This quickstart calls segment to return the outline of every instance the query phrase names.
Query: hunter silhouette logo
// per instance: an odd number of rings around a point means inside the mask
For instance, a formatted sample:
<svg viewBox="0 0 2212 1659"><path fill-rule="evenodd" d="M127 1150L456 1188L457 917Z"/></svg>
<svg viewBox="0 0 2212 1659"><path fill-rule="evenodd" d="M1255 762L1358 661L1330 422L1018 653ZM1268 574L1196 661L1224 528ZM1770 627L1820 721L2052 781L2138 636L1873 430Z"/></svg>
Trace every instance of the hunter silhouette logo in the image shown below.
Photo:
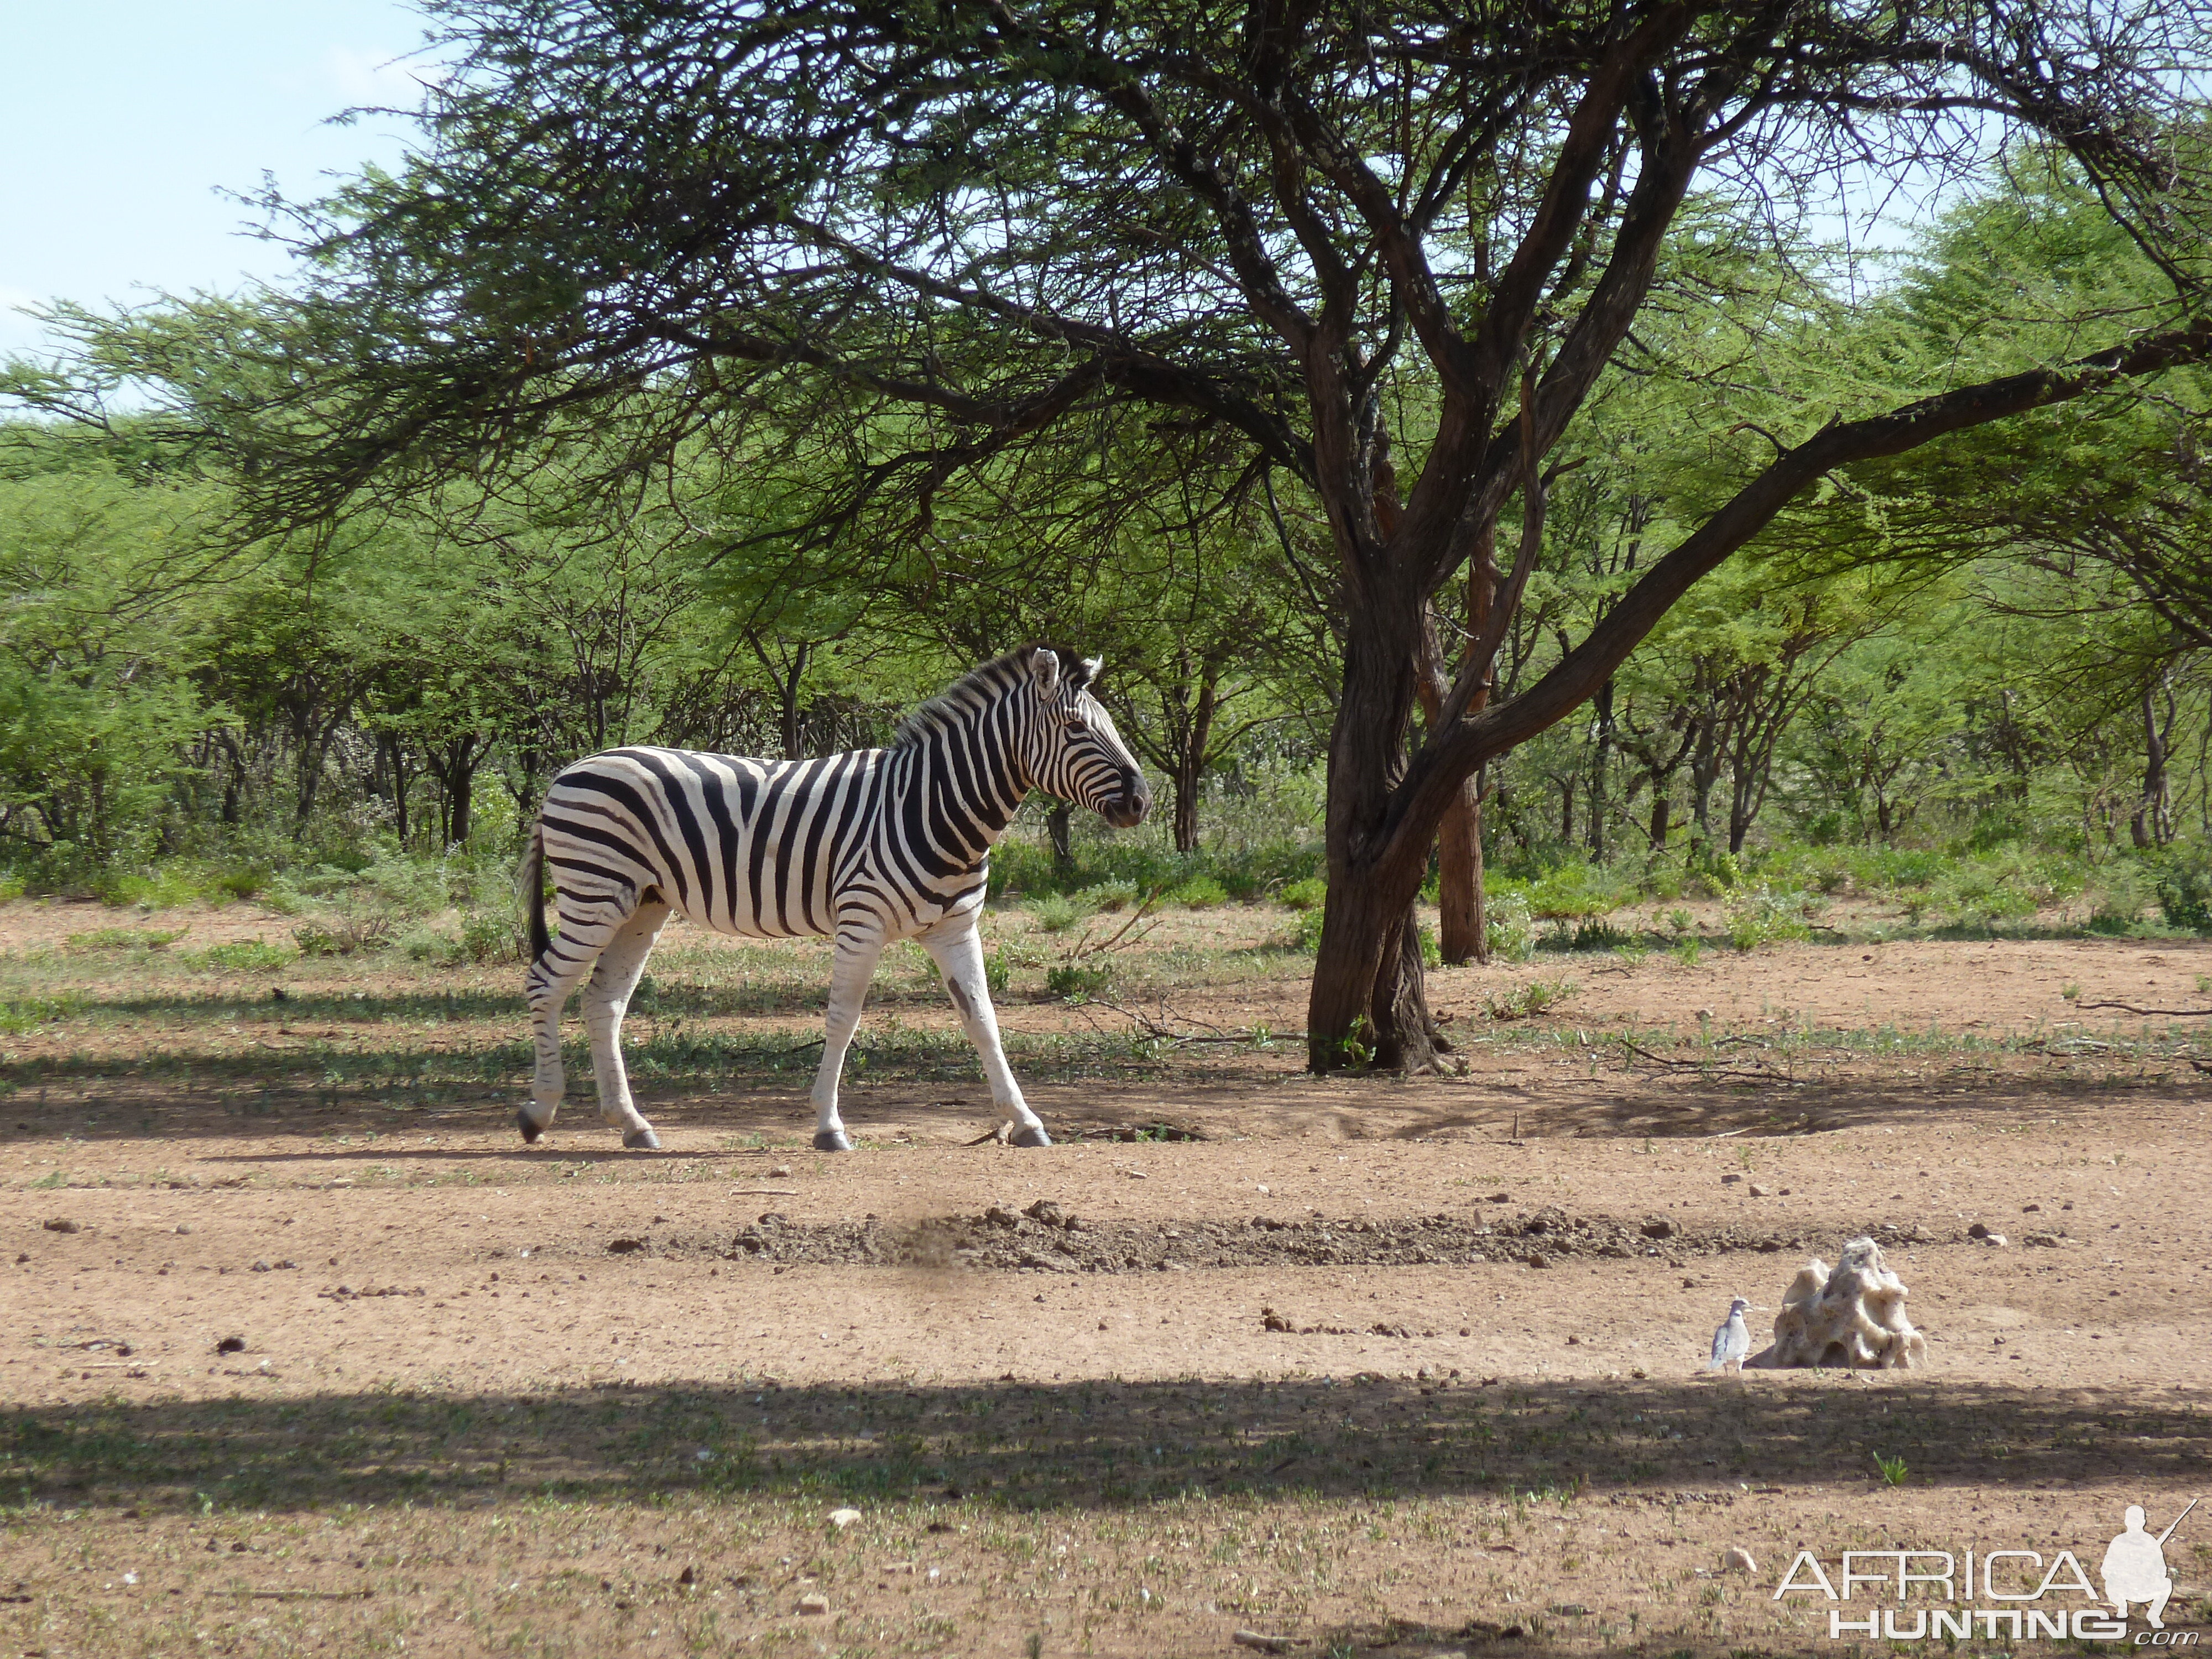
<svg viewBox="0 0 2212 1659"><path fill-rule="evenodd" d="M2049 1561L2036 1549L2003 1547L1953 1551L1905 1547L1844 1552L1833 1577L1814 1550L1800 1550L1772 1595L1775 1600L1806 1594L1827 1601L1829 1639L1860 1636L1896 1643L1993 1639L2130 1643L2129 1609L2138 1605L2149 1628L2132 1636L2132 1645L2195 1647L2199 1632L2167 1632L2162 1616L2175 1588L2162 1551L2199 1500L2192 1498L2161 1532L2148 1533L2144 1507L2130 1504L2100 1562L2101 1592L2075 1552L2062 1548Z"/></svg>
<svg viewBox="0 0 2212 1659"><path fill-rule="evenodd" d="M2164 1561L2163 1547L2197 1500L2193 1499L2166 1529L2154 1538L2144 1532L2145 1511L2139 1504L2127 1507L2124 1518L2125 1531L2112 1540L2103 1559L2100 1574L2107 1599L2120 1619L2127 1619L2130 1602L2146 1602L2146 1617L2152 1629L2164 1629L2162 1613L2174 1587Z"/></svg>

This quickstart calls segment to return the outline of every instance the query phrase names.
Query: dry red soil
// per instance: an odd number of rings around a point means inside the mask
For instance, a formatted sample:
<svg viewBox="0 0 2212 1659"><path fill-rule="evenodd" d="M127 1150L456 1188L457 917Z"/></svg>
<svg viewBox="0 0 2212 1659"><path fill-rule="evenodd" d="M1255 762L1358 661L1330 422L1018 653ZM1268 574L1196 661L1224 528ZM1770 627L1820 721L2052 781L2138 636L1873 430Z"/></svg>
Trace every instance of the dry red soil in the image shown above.
<svg viewBox="0 0 2212 1659"><path fill-rule="evenodd" d="M2193 941L2010 941L1785 945L1705 959L1571 957L1436 975L1466 1077L1307 1079L1297 1045L1160 1047L1146 1072L1037 1080L1030 1096L1061 1144L1027 1152L999 1146L980 1084L863 1078L845 1103L861 1152L807 1151L805 1073L642 1093L665 1150L623 1154L578 1080L556 1130L526 1149L510 1124L520 1078L403 1102L317 1079L314 1059L416 1042L402 1020L301 1017L349 985L382 995L407 975L343 962L291 969L283 1006L254 979L204 1018L108 966L82 977L95 1012L11 1038L0 1122L1 1654L385 1652L1228 1654L1240 1629L1323 1653L1833 1651L1825 1598L1773 1592L1801 1549L1835 1573L1844 1549L2073 1550L2092 1574L2131 1502L2160 1529L2211 1483L2209 1021L2084 1007L2204 1008L2212 949ZM1924 1371L1707 1375L1703 1352L1733 1293L1771 1308L1802 1261L1875 1231L1929 1340ZM1298 1029L1300 985L1265 978L1157 994L1143 1006L1164 1030ZM2172 1631L2197 1632L2212 1583L2212 1505L2167 1543ZM1006 1024L1028 1034L1126 1029L1124 1013L1016 1000ZM1540 1021L1491 1019L1486 1003L1516 983L1576 981ZM12 906L0 942L19 953L62 943L70 919ZM439 1043L511 1041L496 1012L446 1023ZM237 913L197 919L204 938L252 937L276 924ZM804 1034L799 1008L700 1024ZM878 1017L935 1030L951 1022L917 996ZM500 990L512 969L454 971L454 991ZM1079 1218L1073 1231L1021 1216L1042 1200ZM1157 1123L1195 1139L1107 1139ZM2013 1649L2008 1626L1967 1650Z"/></svg>

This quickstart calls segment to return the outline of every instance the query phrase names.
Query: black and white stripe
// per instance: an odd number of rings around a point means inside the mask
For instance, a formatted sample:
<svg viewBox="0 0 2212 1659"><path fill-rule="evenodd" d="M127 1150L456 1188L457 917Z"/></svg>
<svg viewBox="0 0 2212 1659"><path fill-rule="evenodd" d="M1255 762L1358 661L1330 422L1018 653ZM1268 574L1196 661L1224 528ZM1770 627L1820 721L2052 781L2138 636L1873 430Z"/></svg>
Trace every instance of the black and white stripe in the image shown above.
<svg viewBox="0 0 2212 1659"><path fill-rule="evenodd" d="M521 873L534 957L525 983L536 1040L532 1102L518 1115L526 1141L550 1126L564 1091L557 1024L566 997L589 970L582 1000L603 1120L623 1129L626 1146L656 1147L659 1140L632 1101L618 1045L623 1016L659 932L671 913L720 932L751 937L834 936L836 942L823 1060L813 1091L818 1149L849 1150L837 1109L838 1077L876 963L888 942L917 938L937 962L1000 1107L1018 1121L1021 1145L1050 1144L1006 1066L988 993L976 921L987 891L988 852L1032 788L1089 806L1121 828L1140 823L1151 806L1151 790L1090 688L1100 665L1032 646L981 665L908 718L892 746L787 763L645 746L613 750L569 766L550 785ZM548 866L556 889L559 936L547 934L540 892Z"/></svg>

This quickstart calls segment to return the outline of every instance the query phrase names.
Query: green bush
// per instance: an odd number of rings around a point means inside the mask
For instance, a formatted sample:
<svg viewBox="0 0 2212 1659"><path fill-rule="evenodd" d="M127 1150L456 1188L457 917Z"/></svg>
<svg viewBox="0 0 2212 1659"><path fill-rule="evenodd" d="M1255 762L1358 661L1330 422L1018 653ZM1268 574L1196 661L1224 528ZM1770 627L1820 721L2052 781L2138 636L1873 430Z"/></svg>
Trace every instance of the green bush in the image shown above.
<svg viewBox="0 0 2212 1659"><path fill-rule="evenodd" d="M1318 842L1268 843L1240 849L1204 849L1180 854L1146 836L1124 836L1096 843L1079 843L1073 863L1065 867L1055 865L1048 846L1010 837L994 850L991 860L991 893L994 902L1030 901L1049 894L1075 895L1103 886L1127 889L1132 902L1136 893L1175 889L1200 877L1218 884L1225 896L1249 899L1321 873L1324 850Z"/></svg>
<svg viewBox="0 0 2212 1659"><path fill-rule="evenodd" d="M2095 871L2084 892L2090 903L2087 931L2107 936L2124 936L2136 928L2143 912L2157 896L2155 882L2138 862L2129 857L2112 860Z"/></svg>
<svg viewBox="0 0 2212 1659"><path fill-rule="evenodd" d="M460 950L471 962L479 964L521 962L527 953L526 938L521 926L513 915L494 910L473 912L464 919L459 939Z"/></svg>
<svg viewBox="0 0 2212 1659"><path fill-rule="evenodd" d="M268 944L258 937L250 940L237 940L212 945L198 954L198 960L209 967L232 971L265 971L295 960L295 952Z"/></svg>
<svg viewBox="0 0 2212 1659"><path fill-rule="evenodd" d="M1139 890L1134 882L1124 879L1112 879L1085 889L1074 896L1079 901L1088 904L1099 912L1117 913L1137 902L1140 896Z"/></svg>
<svg viewBox="0 0 2212 1659"><path fill-rule="evenodd" d="M1317 877L1305 878L1288 884L1279 893L1279 902L1294 910L1309 911L1320 909L1325 905L1327 889L1326 880Z"/></svg>
<svg viewBox="0 0 2212 1659"><path fill-rule="evenodd" d="M1052 894L1031 902L1028 908L1033 923L1042 933L1052 933L1064 932L1092 913L1091 907L1079 897L1059 894Z"/></svg>
<svg viewBox="0 0 2212 1659"><path fill-rule="evenodd" d="M1199 875L1170 890L1164 896L1167 902L1194 909L1214 908L1228 902L1231 896L1221 882L1209 876Z"/></svg>
<svg viewBox="0 0 2212 1659"><path fill-rule="evenodd" d="M272 872L262 867L255 866L228 870L217 875L213 884L214 890L232 898L243 900L254 897L270 886L273 878Z"/></svg>
<svg viewBox="0 0 2212 1659"><path fill-rule="evenodd" d="M181 927L171 930L144 930L124 928L106 928L67 937L64 948L70 952L95 952L114 951L160 951L186 935L190 929Z"/></svg>
<svg viewBox="0 0 2212 1659"><path fill-rule="evenodd" d="M1620 908L1635 895L1633 882L1596 866L1578 861L1565 864L1546 872L1528 889L1531 915L1542 921L1574 921L1606 915Z"/></svg>
<svg viewBox="0 0 2212 1659"><path fill-rule="evenodd" d="M1047 989L1053 995L1066 1000L1103 994L1111 987L1114 977L1111 965L1102 963L1063 963L1048 969L1046 981Z"/></svg>
<svg viewBox="0 0 2212 1659"><path fill-rule="evenodd" d="M1528 901L1522 892L1511 889L1485 893L1485 932L1488 952L1492 961L1525 962L1534 953L1536 933Z"/></svg>
<svg viewBox="0 0 2212 1659"><path fill-rule="evenodd" d="M1729 943L1739 951L1749 951L1764 944L1781 940L1804 940L1811 936L1803 917L1809 902L1807 895L1792 891L1773 892L1763 885L1729 905L1726 929Z"/></svg>
<svg viewBox="0 0 2212 1659"><path fill-rule="evenodd" d="M2167 926L2195 933L2212 934L2212 857L2201 848L2174 859L2157 885L2157 899Z"/></svg>

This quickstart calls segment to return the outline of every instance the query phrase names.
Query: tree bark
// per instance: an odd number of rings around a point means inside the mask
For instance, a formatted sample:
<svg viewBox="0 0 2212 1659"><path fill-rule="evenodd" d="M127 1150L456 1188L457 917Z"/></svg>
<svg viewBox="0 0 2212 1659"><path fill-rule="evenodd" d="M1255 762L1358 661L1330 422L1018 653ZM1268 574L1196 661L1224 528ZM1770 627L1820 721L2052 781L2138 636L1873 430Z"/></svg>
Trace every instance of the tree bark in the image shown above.
<svg viewBox="0 0 2212 1659"><path fill-rule="evenodd" d="M2154 690L2146 687L2139 704L2147 751L2141 794L2130 821L2130 835L2133 846L2140 850L2165 846L2171 838L2170 793L2166 736L2157 716Z"/></svg>
<svg viewBox="0 0 2212 1659"><path fill-rule="evenodd" d="M1072 870L1074 862L1072 848L1072 806L1066 801L1056 801L1045 817L1054 868L1063 872Z"/></svg>
<svg viewBox="0 0 2212 1659"><path fill-rule="evenodd" d="M1437 834L1440 960L1449 965L1488 962L1485 934L1480 776L1469 776L1446 809ZM1425 635L1419 698L1425 720L1437 720L1450 686L1432 619ZM1475 632L1480 632L1486 600L1482 568L1489 560L1479 553L1470 586ZM1478 712L1486 699L1486 691L1479 691L1474 705Z"/></svg>
<svg viewBox="0 0 2212 1659"><path fill-rule="evenodd" d="M1588 809L1589 851L1594 860L1601 862L1606 855L1606 815L1607 809L1607 763L1613 737L1613 680L1609 677L1600 690L1595 701L1595 739L1592 761Z"/></svg>
<svg viewBox="0 0 2212 1659"><path fill-rule="evenodd" d="M1419 1070L1431 1065L1436 1052L1413 915L1435 830L1414 841L1389 836L1386 816L1404 761L1405 740L1418 695L1425 617L1418 605L1390 605L1377 602L1355 610L1347 621L1343 684L1331 740L1327 830L1328 886L1322 934L1309 999L1309 1064L1317 1073L1364 1062L1386 1069Z"/></svg>

